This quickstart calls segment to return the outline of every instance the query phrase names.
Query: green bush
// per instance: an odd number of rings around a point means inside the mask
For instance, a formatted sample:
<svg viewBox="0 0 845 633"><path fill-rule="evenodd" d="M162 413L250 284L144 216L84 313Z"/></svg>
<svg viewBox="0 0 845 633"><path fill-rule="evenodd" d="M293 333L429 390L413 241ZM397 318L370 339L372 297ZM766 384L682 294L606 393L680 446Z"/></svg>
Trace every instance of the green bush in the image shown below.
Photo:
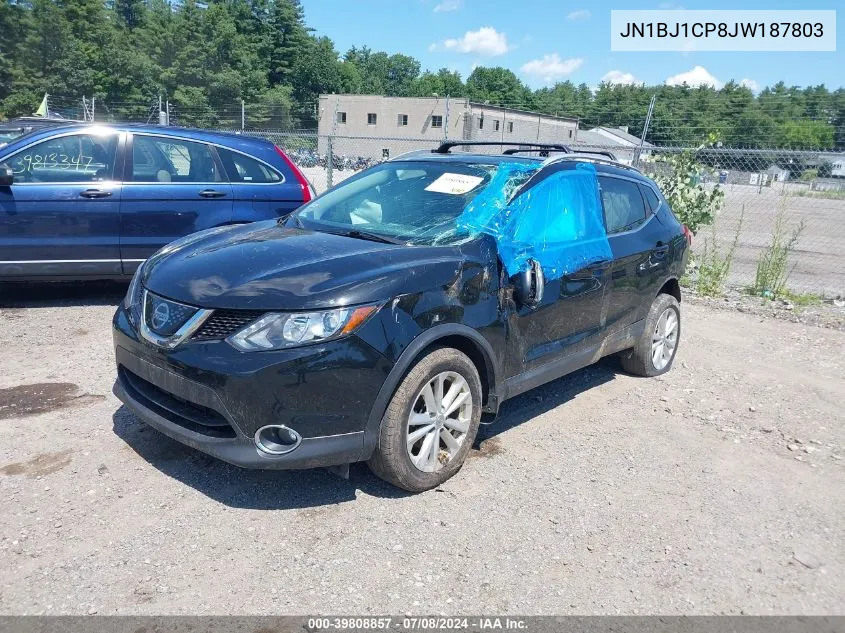
<svg viewBox="0 0 845 633"><path fill-rule="evenodd" d="M695 150L685 150L679 153L666 156L659 156L654 160L663 168L657 169L653 177L663 193L677 217L695 234L701 226L712 224L723 203L724 193L718 183L709 190L703 183L705 176L715 177L715 171L704 166L697 160L696 153L706 145L702 145Z"/></svg>

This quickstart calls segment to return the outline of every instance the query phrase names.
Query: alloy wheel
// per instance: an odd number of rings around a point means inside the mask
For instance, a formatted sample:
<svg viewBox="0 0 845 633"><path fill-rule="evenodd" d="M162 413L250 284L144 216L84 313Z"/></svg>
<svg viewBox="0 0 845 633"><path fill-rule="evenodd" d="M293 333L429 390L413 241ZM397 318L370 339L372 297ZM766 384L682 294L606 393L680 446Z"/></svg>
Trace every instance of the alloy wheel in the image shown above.
<svg viewBox="0 0 845 633"><path fill-rule="evenodd" d="M679 325L678 317L676 311L671 307L665 309L658 320L652 338L652 363L655 369L659 371L664 369L671 362L677 345Z"/></svg>
<svg viewBox="0 0 845 633"><path fill-rule="evenodd" d="M473 407L471 391L468 383L459 373L447 371L438 374L428 381L417 396L415 400L408 418L406 443L408 454L415 467L424 472L435 472L440 470L454 458L463 445L472 420Z"/></svg>

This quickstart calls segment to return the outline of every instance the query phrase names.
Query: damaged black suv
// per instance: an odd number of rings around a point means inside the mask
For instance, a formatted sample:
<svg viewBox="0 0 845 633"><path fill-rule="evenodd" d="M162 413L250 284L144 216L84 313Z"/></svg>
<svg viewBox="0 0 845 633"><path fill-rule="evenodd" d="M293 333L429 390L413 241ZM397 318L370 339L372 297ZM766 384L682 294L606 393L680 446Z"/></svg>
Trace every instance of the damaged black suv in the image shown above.
<svg viewBox="0 0 845 633"><path fill-rule="evenodd" d="M279 469L337 466L365 460L378 476L408 491L435 488L459 470L474 440L483 414L492 419L503 401L615 353L626 371L653 377L670 370L680 337L680 279L691 239L652 180L605 154L574 154L565 146L516 148L499 155L454 153L451 141L432 151L406 155L358 173L282 220L210 229L170 243L142 264L113 320L118 397L146 423L182 443L241 467Z"/></svg>

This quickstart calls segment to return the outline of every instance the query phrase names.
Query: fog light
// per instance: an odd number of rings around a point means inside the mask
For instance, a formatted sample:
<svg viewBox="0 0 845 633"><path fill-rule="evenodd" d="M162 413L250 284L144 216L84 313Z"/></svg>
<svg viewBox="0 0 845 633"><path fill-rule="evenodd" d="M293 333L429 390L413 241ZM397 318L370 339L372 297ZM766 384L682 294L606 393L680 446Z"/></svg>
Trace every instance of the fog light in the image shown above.
<svg viewBox="0 0 845 633"><path fill-rule="evenodd" d="M256 447L260 450L271 455L280 455L288 453L294 450L300 445L302 438L296 431L283 425L268 425L259 429L255 434L254 439Z"/></svg>

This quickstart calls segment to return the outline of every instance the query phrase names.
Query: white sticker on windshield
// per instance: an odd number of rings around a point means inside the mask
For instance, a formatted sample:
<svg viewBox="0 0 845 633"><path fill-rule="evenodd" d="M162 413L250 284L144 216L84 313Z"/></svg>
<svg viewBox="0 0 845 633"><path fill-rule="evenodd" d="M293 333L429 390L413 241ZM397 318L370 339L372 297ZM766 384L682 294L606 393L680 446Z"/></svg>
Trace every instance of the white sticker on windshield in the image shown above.
<svg viewBox="0 0 845 633"><path fill-rule="evenodd" d="M482 182L483 177L452 173L444 173L424 189L427 191L457 195L460 195L469 192Z"/></svg>

